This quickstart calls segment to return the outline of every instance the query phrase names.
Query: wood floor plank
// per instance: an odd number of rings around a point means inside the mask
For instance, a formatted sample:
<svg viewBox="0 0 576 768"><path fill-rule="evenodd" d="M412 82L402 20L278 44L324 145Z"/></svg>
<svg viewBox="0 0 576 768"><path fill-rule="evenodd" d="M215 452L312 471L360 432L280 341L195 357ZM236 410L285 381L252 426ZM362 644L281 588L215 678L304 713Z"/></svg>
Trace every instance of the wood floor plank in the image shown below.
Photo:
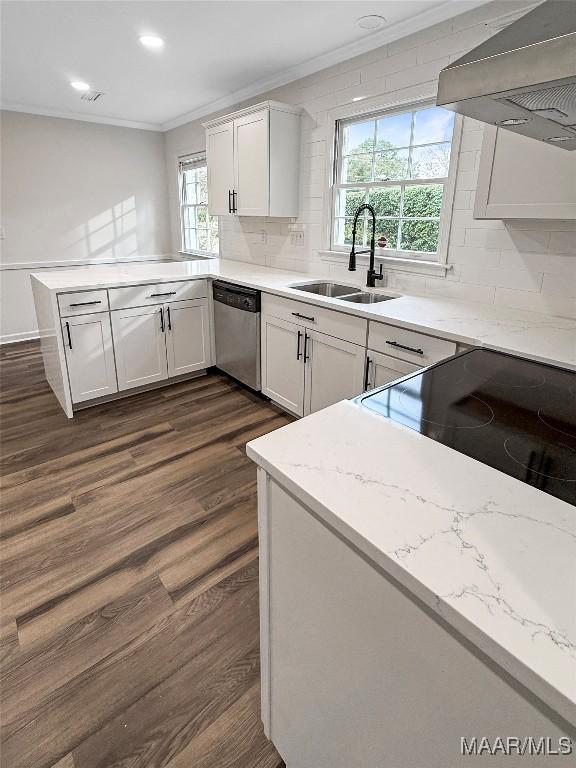
<svg viewBox="0 0 576 768"><path fill-rule="evenodd" d="M0 347L0 534L0 685L2 705L1 760L2 768L161 768L181 766L263 768L284 765L262 733L258 707L258 598L256 470L245 454L245 441L287 424L292 418L218 372L83 410L68 421L45 381L37 341Z"/></svg>
<svg viewBox="0 0 576 768"><path fill-rule="evenodd" d="M259 700L260 692L259 685L255 684L214 722L168 763L164 768L211 768L215 766L222 768L278 768L284 764L272 746L263 736L259 719Z"/></svg>
<svg viewBox="0 0 576 768"><path fill-rule="evenodd" d="M172 607L173 603L158 577L154 576L138 584L136 588L127 591L119 598L110 602L78 622L70 624L58 634L11 659L3 665L0 677L0 700L5 713L4 724L12 723L25 712L40 704L55 691L139 635Z"/></svg>

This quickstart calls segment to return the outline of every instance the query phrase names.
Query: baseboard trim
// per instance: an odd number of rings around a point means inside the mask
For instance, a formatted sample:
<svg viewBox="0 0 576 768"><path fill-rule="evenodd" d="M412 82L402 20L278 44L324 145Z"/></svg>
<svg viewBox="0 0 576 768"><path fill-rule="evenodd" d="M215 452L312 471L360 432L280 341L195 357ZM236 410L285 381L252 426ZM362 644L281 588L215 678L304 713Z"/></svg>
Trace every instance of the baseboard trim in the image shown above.
<svg viewBox="0 0 576 768"><path fill-rule="evenodd" d="M30 331L28 332L23 332L11 334L8 334L0 336L0 346L21 342L32 340L36 340L40 338L38 331Z"/></svg>

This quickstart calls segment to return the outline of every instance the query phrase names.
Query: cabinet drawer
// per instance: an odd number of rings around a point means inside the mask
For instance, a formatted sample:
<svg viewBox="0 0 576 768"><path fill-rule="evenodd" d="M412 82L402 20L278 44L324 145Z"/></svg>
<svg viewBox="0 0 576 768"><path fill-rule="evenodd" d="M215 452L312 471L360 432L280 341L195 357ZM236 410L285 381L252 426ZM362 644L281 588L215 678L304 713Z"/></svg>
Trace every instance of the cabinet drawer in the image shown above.
<svg viewBox="0 0 576 768"><path fill-rule="evenodd" d="M367 320L347 314L336 310L328 309L285 298L262 294L262 314L290 321L311 329L364 346L366 341Z"/></svg>
<svg viewBox="0 0 576 768"><path fill-rule="evenodd" d="M207 297L207 280L195 280L166 283L129 286L109 289L110 308L114 310L152 305L167 302Z"/></svg>
<svg viewBox="0 0 576 768"><path fill-rule="evenodd" d="M58 294L58 301L60 316L67 317L105 311L108 310L108 297L106 289L102 290L97 290Z"/></svg>
<svg viewBox="0 0 576 768"><path fill-rule="evenodd" d="M432 364L455 354L457 346L454 342L398 327L381 323L370 322L368 341L368 348L408 361L422 367Z"/></svg>

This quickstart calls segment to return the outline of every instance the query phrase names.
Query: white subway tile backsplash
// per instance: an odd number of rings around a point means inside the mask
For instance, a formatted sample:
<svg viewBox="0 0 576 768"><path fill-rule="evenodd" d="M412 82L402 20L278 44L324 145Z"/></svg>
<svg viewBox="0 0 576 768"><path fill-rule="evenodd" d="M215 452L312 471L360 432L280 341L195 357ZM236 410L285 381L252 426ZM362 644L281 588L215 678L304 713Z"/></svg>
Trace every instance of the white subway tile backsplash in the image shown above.
<svg viewBox="0 0 576 768"><path fill-rule="evenodd" d="M301 213L295 225L305 231L304 246L291 245L291 224L282 219L221 217L221 251L224 256L303 273L311 273L361 285L365 282L365 272L348 273L346 262L337 259L327 261L316 252L327 248L324 209L329 187L333 108L352 103L356 96L379 97L389 93L391 103L415 101L432 94L439 71L451 60L488 37L498 24L492 21L503 13L518 13L518 0L498 0L378 49L366 53L263 95L261 99L271 98L301 105L303 109L300 198ZM387 285L391 290L420 295L444 296L576 318L576 221L507 221L474 219L473 210L484 127L482 122L464 118L449 241L448 262L453 268L443 277L386 269ZM263 231L268 242L262 244Z"/></svg>

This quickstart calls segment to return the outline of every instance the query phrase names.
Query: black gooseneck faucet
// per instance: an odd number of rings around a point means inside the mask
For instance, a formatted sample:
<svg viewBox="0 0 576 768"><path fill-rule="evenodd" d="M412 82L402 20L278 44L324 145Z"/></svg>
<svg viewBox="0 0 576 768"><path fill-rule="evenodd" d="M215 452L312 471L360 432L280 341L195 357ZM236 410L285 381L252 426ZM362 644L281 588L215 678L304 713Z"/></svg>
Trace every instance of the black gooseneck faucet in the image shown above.
<svg viewBox="0 0 576 768"><path fill-rule="evenodd" d="M381 263L379 272L375 272L375 242L376 214L374 208L368 204L362 204L357 210L354 217L352 235L352 247L350 252L349 267L349 271L356 271L356 254L370 253L370 259L369 268L367 272L367 287L375 287L377 280L383 280L382 264ZM355 247L356 243L356 234L357 224L359 217L366 209L372 217L372 228L370 244L370 248L366 250L356 251Z"/></svg>

